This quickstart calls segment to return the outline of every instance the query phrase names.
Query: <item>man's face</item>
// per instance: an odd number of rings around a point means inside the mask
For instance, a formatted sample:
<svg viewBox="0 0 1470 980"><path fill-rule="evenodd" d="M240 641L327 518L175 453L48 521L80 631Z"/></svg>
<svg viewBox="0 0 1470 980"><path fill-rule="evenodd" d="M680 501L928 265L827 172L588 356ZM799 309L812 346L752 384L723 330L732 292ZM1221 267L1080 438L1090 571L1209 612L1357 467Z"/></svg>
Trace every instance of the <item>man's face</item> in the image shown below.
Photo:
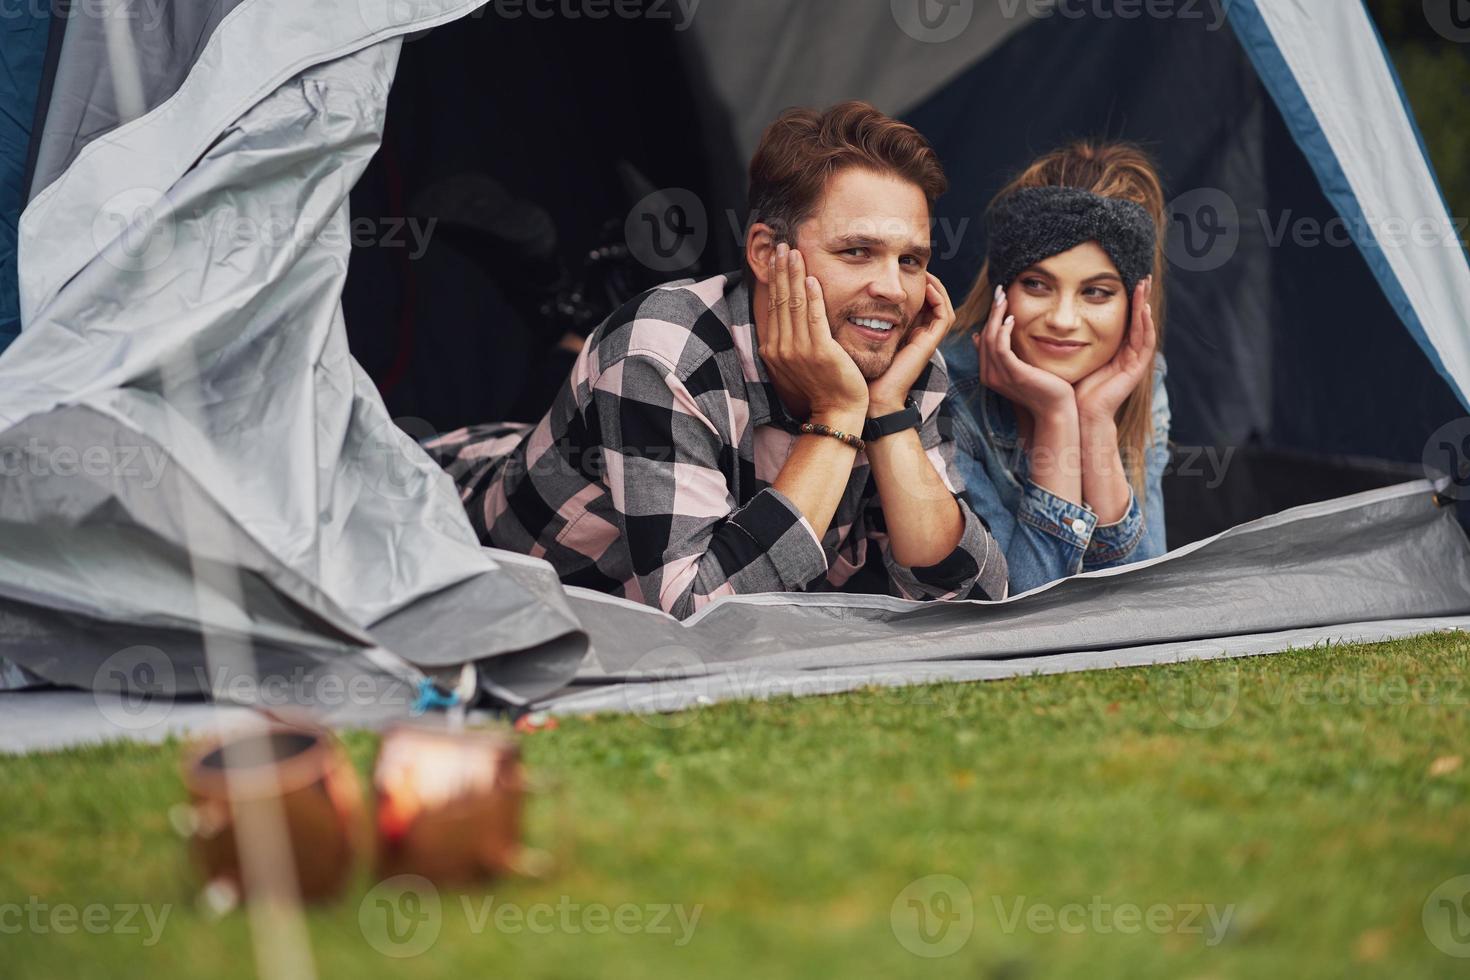
<svg viewBox="0 0 1470 980"><path fill-rule="evenodd" d="M805 260L807 272L820 282L833 337L851 356L867 380L876 380L885 372L924 308L927 267L930 255L929 208L922 190L913 182L851 166L831 177L816 212L796 229L795 244Z"/></svg>

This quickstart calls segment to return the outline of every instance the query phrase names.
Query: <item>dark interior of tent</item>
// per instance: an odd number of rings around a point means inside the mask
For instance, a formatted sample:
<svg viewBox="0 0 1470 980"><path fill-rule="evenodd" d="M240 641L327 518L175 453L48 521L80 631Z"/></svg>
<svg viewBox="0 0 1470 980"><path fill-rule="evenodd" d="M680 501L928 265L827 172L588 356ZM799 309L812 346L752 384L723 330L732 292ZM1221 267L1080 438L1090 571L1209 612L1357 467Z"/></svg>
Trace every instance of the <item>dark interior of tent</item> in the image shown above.
<svg viewBox="0 0 1470 980"><path fill-rule="evenodd" d="M932 140L952 185L937 207L938 228L968 228L948 250L938 241L933 269L956 296L964 294L985 253L982 214L998 188L1035 155L1076 137L1139 142L1158 160L1169 198L1206 188L1223 193L1238 212L1239 243L1229 261L1193 270L1187 256L1212 229L1197 214L1174 213L1165 328L1174 463L1164 479L1170 548L1283 509L1422 477L1425 440L1440 425L1463 414L1457 399L1395 312L1359 248L1280 231L1325 226L1338 215L1232 31L1171 19L1088 21L1052 18L1033 23L903 117ZM477 421L539 418L572 365L558 338L588 331L621 301L658 282L738 268L745 165L696 56L665 20L498 20L474 15L406 43L391 96L383 146L352 196L353 219L376 218L381 240L356 243L344 303L352 350L379 386L393 416L439 432ZM658 188L686 188L706 204L708 243L683 269L652 271L628 255L624 225L634 203ZM398 221L434 222L421 255Z"/></svg>

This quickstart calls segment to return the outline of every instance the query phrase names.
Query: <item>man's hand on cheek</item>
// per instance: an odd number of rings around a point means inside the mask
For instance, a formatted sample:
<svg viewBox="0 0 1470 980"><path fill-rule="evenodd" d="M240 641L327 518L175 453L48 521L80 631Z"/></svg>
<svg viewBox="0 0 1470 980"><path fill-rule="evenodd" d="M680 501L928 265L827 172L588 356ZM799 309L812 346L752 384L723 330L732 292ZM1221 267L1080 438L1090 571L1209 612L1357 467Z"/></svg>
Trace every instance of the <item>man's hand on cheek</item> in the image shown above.
<svg viewBox="0 0 1470 980"><path fill-rule="evenodd" d="M846 350L834 340L828 321L822 289L816 277L808 276L801 253L781 244L770 259L770 337L762 342L762 355L771 374L807 399L812 420L845 419L852 415L861 418L867 402L866 383L861 371Z"/></svg>
<svg viewBox="0 0 1470 980"><path fill-rule="evenodd" d="M868 416L872 418L902 410L910 391L935 353L954 321L955 313L948 294L940 280L931 273L926 273L925 297L924 304L912 328L895 355L891 364L882 376L869 383Z"/></svg>

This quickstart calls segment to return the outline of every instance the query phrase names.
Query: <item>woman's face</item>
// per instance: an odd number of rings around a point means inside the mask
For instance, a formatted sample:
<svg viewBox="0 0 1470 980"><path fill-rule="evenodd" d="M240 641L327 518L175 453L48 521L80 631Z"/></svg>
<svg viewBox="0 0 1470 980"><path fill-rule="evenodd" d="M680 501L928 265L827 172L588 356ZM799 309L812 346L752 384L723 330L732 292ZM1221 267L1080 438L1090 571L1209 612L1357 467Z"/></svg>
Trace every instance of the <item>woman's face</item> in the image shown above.
<svg viewBox="0 0 1470 980"><path fill-rule="evenodd" d="M1106 364L1118 352L1126 333L1130 300L1123 282L1108 254L1094 242L1087 242L1037 263L1022 272L1006 289L1010 313L1016 320L1012 338L1013 350L1022 361L1075 383Z"/></svg>

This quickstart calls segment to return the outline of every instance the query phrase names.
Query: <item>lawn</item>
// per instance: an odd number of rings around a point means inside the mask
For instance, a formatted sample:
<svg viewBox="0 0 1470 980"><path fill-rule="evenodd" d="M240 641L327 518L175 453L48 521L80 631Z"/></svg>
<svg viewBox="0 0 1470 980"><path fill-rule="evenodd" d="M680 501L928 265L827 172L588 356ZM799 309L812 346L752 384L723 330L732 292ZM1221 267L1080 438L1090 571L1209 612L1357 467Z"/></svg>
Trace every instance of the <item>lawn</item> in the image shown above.
<svg viewBox="0 0 1470 980"><path fill-rule="evenodd" d="M498 881L475 891L402 893L400 881L376 885L367 874L344 900L306 912L311 958L317 977L699 977L866 976L1061 977L1466 976L1470 953L1470 635L1447 634L1397 643L1319 648L1251 659L716 706L677 716L580 718L523 738L531 770L557 786L532 804L530 838L556 858L546 878ZM166 813L181 797L177 747L116 746L0 760L0 977L252 976L256 969L247 914L212 919L194 903L195 877ZM365 773L376 739L360 732L347 741ZM264 947L282 956L289 931L274 925Z"/></svg>

